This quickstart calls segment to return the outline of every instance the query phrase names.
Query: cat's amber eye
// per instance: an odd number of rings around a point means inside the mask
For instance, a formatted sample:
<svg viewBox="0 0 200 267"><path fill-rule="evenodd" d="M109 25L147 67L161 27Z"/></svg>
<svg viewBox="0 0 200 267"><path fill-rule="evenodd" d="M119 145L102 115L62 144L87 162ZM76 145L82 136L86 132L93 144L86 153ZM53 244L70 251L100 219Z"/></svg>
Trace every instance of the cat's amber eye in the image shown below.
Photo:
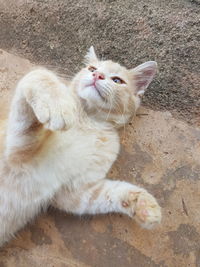
<svg viewBox="0 0 200 267"><path fill-rule="evenodd" d="M125 84L125 81L118 77L113 77L111 78L115 83L120 84Z"/></svg>
<svg viewBox="0 0 200 267"><path fill-rule="evenodd" d="M93 72L98 69L93 66L89 66L88 69L89 71Z"/></svg>

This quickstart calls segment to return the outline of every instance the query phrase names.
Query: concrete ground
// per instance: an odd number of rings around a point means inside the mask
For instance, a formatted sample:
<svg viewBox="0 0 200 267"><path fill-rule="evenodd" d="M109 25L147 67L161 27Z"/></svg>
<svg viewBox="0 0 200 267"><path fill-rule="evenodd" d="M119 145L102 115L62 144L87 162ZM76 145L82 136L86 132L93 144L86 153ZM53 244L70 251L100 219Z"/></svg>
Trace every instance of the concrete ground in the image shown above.
<svg viewBox="0 0 200 267"><path fill-rule="evenodd" d="M0 85L0 95L1 117L4 115L17 80L35 64L50 65L67 75L80 68L80 60L89 45L94 44L100 55L112 58L125 64L130 67L151 59L157 59L161 71L145 96L143 107L139 110L135 119L121 131L122 148L119 158L108 175L112 179L122 179L143 186L155 195L162 207L163 215L163 222L156 230L148 231L140 228L130 219L119 214L92 217L88 216L81 218L65 214L52 209L38 218L17 235L16 239L0 250L0 267L26 267L31 266L54 267L83 266L92 267L129 266L133 267L160 266L174 267L185 266L200 266L200 211L199 207L200 191L200 81L199 39L200 2L196 0L153 1L117 0L98 1L86 0L73 1L27 0L0 0L0 49Z"/></svg>

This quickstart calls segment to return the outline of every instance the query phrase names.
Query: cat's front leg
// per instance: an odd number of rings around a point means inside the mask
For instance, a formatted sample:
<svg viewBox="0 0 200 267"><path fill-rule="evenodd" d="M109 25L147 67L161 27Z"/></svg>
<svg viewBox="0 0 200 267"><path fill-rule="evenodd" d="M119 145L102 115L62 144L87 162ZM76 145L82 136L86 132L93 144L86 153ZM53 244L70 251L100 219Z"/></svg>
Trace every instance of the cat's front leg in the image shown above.
<svg viewBox="0 0 200 267"><path fill-rule="evenodd" d="M117 212L126 214L136 220L142 227L147 228L151 228L161 222L161 209L156 200L153 196L144 189L126 182L118 181L113 181L105 179L92 184L87 184L83 186L74 192L70 192L64 187L56 194L54 200L53 205L63 210L77 214L95 214L102 213Z"/></svg>
<svg viewBox="0 0 200 267"><path fill-rule="evenodd" d="M76 104L73 93L54 73L45 69L39 69L31 72L22 79L18 86L22 90L26 100L29 104L33 110L36 117L41 124L44 124L45 128L49 129L53 131L67 129L73 126L75 122L77 110L76 109Z"/></svg>
<svg viewBox="0 0 200 267"><path fill-rule="evenodd" d="M6 151L5 149L6 158L10 161L18 163L24 162L34 157L41 149L52 134L52 131L68 129L75 124L76 116L76 104L70 91L59 79L56 75L49 71L44 69L38 69L29 73L19 82L11 105L8 123L6 139Z"/></svg>

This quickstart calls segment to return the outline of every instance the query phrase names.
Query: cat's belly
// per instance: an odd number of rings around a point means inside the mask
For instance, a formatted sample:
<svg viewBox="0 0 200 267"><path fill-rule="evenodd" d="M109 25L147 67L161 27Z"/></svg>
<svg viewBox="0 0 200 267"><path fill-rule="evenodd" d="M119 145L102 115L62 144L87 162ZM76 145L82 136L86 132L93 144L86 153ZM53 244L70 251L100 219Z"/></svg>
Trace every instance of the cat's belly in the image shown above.
<svg viewBox="0 0 200 267"><path fill-rule="evenodd" d="M3 214L0 218L1 224L5 230L10 228L14 224L13 232L25 224L24 223L35 215L40 211L41 206L48 205L50 200L63 184L70 188L76 188L84 183L89 183L104 178L109 169L117 156L119 148L119 144L118 135L114 132L93 132L87 133L70 130L62 133L57 133L51 143L34 159L30 163L15 169L9 167L0 160L0 214Z"/></svg>
<svg viewBox="0 0 200 267"><path fill-rule="evenodd" d="M114 132L91 132L89 133L79 132L75 130L70 130L65 132L57 133L51 144L39 155L29 163L16 169L11 168L5 165L1 161L0 180L0 202L5 202L3 206L0 207L0 211L5 204L6 209L16 206L16 210L27 211L28 218L31 214L37 213L42 204L46 204L53 196L58 189L63 185L75 188L84 183L89 183L104 178L117 156L119 149L119 144L118 135Z"/></svg>
<svg viewBox="0 0 200 267"><path fill-rule="evenodd" d="M40 167L41 173L47 173L54 174L59 182L71 185L78 186L79 183L86 182L90 182L95 180L104 178L110 168L118 155L119 147L119 138L116 132L112 131L94 131L90 130L90 132L78 131L75 129L69 130L69 131L58 133L49 150L45 151L46 156L42 153L38 159L40 162Z"/></svg>
<svg viewBox="0 0 200 267"><path fill-rule="evenodd" d="M30 162L21 167L16 171L11 167L7 168L2 166L2 159L0 159L0 191L9 193L9 192L13 192L13 196L19 194L20 198L24 200L28 207L28 202L43 202L51 198L56 191L64 184L70 187L76 187L83 183L87 183L104 178L118 155L119 147L119 139L118 134L114 131L102 131L90 129L90 131L72 129L65 132L57 132L52 140L45 147L43 151Z"/></svg>

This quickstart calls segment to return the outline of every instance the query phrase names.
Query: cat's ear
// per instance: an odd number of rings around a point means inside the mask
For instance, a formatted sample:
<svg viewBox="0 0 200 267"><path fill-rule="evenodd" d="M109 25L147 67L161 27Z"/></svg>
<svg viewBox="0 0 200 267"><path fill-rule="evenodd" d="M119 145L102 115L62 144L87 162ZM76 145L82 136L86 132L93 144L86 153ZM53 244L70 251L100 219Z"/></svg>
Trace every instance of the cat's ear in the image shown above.
<svg viewBox="0 0 200 267"><path fill-rule="evenodd" d="M88 51L85 57L85 62L88 63L96 61L98 61L98 59L93 46L91 46Z"/></svg>
<svg viewBox="0 0 200 267"><path fill-rule="evenodd" d="M143 95L145 91L149 85L152 81L157 71L157 63L154 61L149 61L142 64L131 70L130 70L133 76L135 87L135 93L138 95Z"/></svg>

